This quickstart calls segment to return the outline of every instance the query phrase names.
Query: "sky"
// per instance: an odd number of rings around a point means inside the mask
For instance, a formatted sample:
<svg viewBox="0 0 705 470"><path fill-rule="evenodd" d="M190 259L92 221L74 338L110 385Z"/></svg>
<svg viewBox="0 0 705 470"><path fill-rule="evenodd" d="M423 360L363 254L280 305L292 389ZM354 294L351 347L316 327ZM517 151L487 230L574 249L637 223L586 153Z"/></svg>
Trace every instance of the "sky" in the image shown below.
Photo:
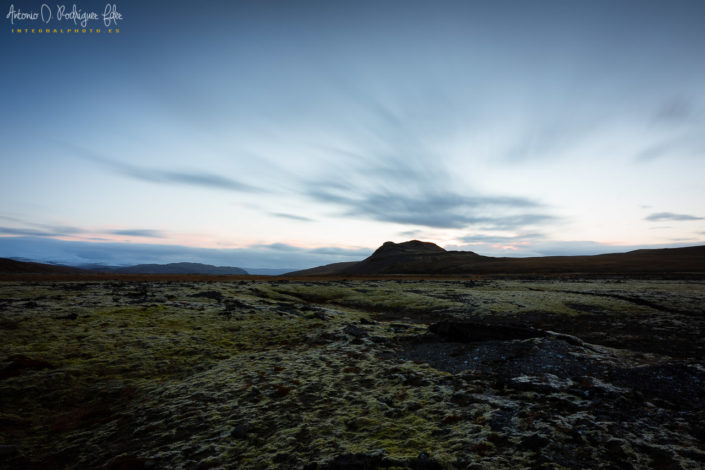
<svg viewBox="0 0 705 470"><path fill-rule="evenodd" d="M74 28L71 18L57 19L58 2L47 4L54 17L46 24L16 14L41 11L42 1L4 1L0 45L3 60L0 170L0 256L73 264L126 264L189 261L257 268L300 268L364 258L385 241L426 240L451 249L496 256L533 256L619 252L637 248L705 244L705 3L701 0L647 1L601 0L469 1L305 1L291 0L115 2L119 32L107 33L102 18L105 2L76 0L79 12L96 11L101 19L86 24L102 33L16 33L16 28Z"/></svg>

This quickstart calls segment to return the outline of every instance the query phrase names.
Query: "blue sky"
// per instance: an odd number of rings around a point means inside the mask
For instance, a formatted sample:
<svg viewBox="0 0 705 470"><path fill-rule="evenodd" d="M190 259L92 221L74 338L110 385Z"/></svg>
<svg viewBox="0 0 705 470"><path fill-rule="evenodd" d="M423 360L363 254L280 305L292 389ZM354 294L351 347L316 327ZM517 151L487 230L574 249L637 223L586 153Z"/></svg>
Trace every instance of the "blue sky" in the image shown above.
<svg viewBox="0 0 705 470"><path fill-rule="evenodd" d="M173 2L158 6L135 2L114 2L123 16L119 34L13 34L10 28L31 25L31 20L10 25L8 9L38 10L42 2L5 2L0 43L5 66L0 82L4 91L0 185L0 255L73 263L110 263L197 261L255 267L302 267L361 258L386 240L428 239L450 249L465 249L491 255L520 256L624 251L636 247L705 244L705 1L539 1L528 2L324 1ZM78 8L103 12L104 4L93 0L75 2Z"/></svg>

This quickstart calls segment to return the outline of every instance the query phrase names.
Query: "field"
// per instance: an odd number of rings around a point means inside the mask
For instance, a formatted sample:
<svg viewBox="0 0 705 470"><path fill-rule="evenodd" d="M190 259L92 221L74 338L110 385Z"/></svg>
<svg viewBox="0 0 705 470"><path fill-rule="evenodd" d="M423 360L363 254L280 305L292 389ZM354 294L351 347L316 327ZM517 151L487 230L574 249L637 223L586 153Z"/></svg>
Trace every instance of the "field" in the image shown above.
<svg viewBox="0 0 705 470"><path fill-rule="evenodd" d="M3 281L0 290L0 468L222 468L343 469L366 468L703 468L705 457L705 281L612 279L476 280L187 280L165 280Z"/></svg>

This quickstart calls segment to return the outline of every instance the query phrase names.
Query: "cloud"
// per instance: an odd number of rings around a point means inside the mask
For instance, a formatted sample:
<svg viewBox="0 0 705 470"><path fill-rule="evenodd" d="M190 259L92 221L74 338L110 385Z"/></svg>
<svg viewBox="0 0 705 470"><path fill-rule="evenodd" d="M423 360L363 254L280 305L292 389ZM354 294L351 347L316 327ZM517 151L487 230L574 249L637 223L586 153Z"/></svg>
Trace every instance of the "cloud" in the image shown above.
<svg viewBox="0 0 705 470"><path fill-rule="evenodd" d="M636 162L646 162L665 157L672 156L700 157L705 149L705 139L703 138L701 113L697 112L692 98L681 96L676 96L664 102L652 117L652 125L659 126L659 130L667 132L666 136L656 143L652 143L636 154Z"/></svg>
<svg viewBox="0 0 705 470"><path fill-rule="evenodd" d="M636 154L635 159L636 162L646 162L669 156L686 157L700 157L705 150L705 139L702 130L702 126L691 126L677 136L664 139L658 143L652 144Z"/></svg>
<svg viewBox="0 0 705 470"><path fill-rule="evenodd" d="M537 232L527 232L514 235L505 235L476 233L463 236L458 239L461 243L465 243L468 245L452 246L447 246L446 249L461 250L466 250L476 252L480 254L492 256L529 256L534 255L533 248L537 243L547 239L544 234Z"/></svg>
<svg viewBox="0 0 705 470"><path fill-rule="evenodd" d="M546 235L536 232L534 233L529 233L512 236L492 235L479 234L469 235L460 238L459 240L468 243L508 243L531 240L544 239Z"/></svg>
<svg viewBox="0 0 705 470"><path fill-rule="evenodd" d="M643 162L654 160L670 154L671 153L680 151L681 147L681 143L680 139L671 139L650 146L636 154L636 161Z"/></svg>
<svg viewBox="0 0 705 470"><path fill-rule="evenodd" d="M182 185L242 192L261 192L261 189L224 176L200 171L170 170L142 167L108 158L86 149L71 144L61 143L82 158L90 160L110 169L115 172L134 179L141 181L163 184Z"/></svg>
<svg viewBox="0 0 705 470"><path fill-rule="evenodd" d="M164 238L163 232L151 229L116 229L108 230L83 228L71 226L44 224L31 222L17 218L4 216L0 216L1 219L9 221L18 226L10 227L0 227L0 234L19 236L42 237L51 238L78 235L94 234L103 235L114 235L135 237L156 238Z"/></svg>
<svg viewBox="0 0 705 470"><path fill-rule="evenodd" d="M679 214L668 212L661 212L659 213L654 213L646 217L645 220L650 221L684 221L705 220L705 218L686 214Z"/></svg>
<svg viewBox="0 0 705 470"><path fill-rule="evenodd" d="M654 121L661 123L679 123L687 121L694 115L694 107L691 100L683 96L677 96L663 103L654 115Z"/></svg>
<svg viewBox="0 0 705 470"><path fill-rule="evenodd" d="M271 244L264 244L254 245L250 248L260 250L276 251L285 252L292 252L299 251L300 248L290 245L282 243L273 243Z"/></svg>
<svg viewBox="0 0 705 470"><path fill-rule="evenodd" d="M114 230L106 231L105 233L114 235L131 236L135 237L156 238L163 238L164 236L163 232L157 230L145 229L125 229L123 230Z"/></svg>
<svg viewBox="0 0 705 470"><path fill-rule="evenodd" d="M351 256L357 256L361 259L365 258L371 255L373 250L366 248L355 248L351 249L347 248L331 247L322 247L320 248L313 249L309 252L319 255L332 256L339 257L343 257L347 258Z"/></svg>
<svg viewBox="0 0 705 470"><path fill-rule="evenodd" d="M144 168L120 162L103 160L105 164L122 174L138 180L149 182L167 184L175 184L227 190L243 192L259 192L260 190L254 187L223 176L208 173Z"/></svg>
<svg viewBox="0 0 705 470"><path fill-rule="evenodd" d="M15 217L0 216L0 219L6 220L12 222L11 227L5 226L0 228L0 233L7 235L25 236L48 237L63 237L87 232L83 229L71 226L31 223Z"/></svg>
<svg viewBox="0 0 705 470"><path fill-rule="evenodd" d="M281 218L284 218L297 221L308 222L314 222L315 220L307 217L284 213L270 213L270 215Z"/></svg>
<svg viewBox="0 0 705 470"><path fill-rule="evenodd" d="M318 147L325 155L325 164L320 165L319 173L307 175L299 183L299 192L314 201L338 208L332 215L438 229L457 229L471 227L494 229L514 229L557 221L540 201L518 195L482 193L470 185L462 173L450 163L443 149L450 129L457 129L457 122L443 110L440 101L428 99L421 95L408 101L406 107L401 107L389 97L379 98L369 91L362 93L352 84L344 90L356 105L355 132L347 132L334 144ZM441 116L442 124L419 116Z"/></svg>
<svg viewBox="0 0 705 470"><path fill-rule="evenodd" d="M20 223L24 223L25 222L21 219L20 219L13 217L0 215L0 219L12 222Z"/></svg>
<svg viewBox="0 0 705 470"><path fill-rule="evenodd" d="M47 231L28 228L1 227L0 227L0 234L6 235L19 236L42 237L52 237L65 236L66 234L54 231Z"/></svg>
<svg viewBox="0 0 705 470"><path fill-rule="evenodd" d="M343 208L343 215L363 217L380 221L439 228L463 228L471 226L480 226L490 229L512 229L557 220L552 215L537 213L524 213L509 215L499 215L521 209L533 209L541 206L537 203L527 198L467 196L451 192L438 192L434 194L405 194L401 191L377 190L355 193L352 187L344 195L328 188L321 188L308 192L309 196L319 201L335 204Z"/></svg>
<svg viewBox="0 0 705 470"><path fill-rule="evenodd" d="M572 148L579 145L582 140L587 138L597 125L589 122L570 122L563 117L551 122L535 123L527 127L505 153L499 163L513 163L534 162L541 159L555 158L561 154L566 153Z"/></svg>
<svg viewBox="0 0 705 470"><path fill-rule="evenodd" d="M417 237L423 233L421 230L410 230L406 231L398 232L399 236L411 238Z"/></svg>

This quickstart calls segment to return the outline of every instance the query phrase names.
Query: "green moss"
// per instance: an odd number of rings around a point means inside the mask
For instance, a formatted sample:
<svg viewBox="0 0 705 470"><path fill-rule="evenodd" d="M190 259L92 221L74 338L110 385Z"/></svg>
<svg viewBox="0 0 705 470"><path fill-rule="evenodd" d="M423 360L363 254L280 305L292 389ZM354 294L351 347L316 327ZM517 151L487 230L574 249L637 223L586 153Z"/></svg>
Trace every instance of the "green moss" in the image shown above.
<svg viewBox="0 0 705 470"><path fill-rule="evenodd" d="M287 284L283 286L272 287L271 291L288 299L295 299L301 301L317 303L328 303L343 306L376 311L398 310L415 311L426 311L460 306L457 302L442 299L409 291L413 289L399 287L389 288L365 289L360 290L347 287L329 286L322 286L316 285L312 286Z"/></svg>
<svg viewBox="0 0 705 470"><path fill-rule="evenodd" d="M468 454L488 468L528 465L521 453L502 459L501 437L490 427L499 397L460 407L450 399L458 389L481 396L490 385L480 382L458 382L456 377L423 364L380 359L404 337L423 333L426 325L405 325L395 329L386 321L360 323L360 319L375 319L377 312L441 312L465 318L536 311L578 315L565 304L572 302L596 305L608 312L652 312L651 308L588 293L627 287L594 283L573 283L569 286L550 283L493 282L470 286L452 282L389 282L363 281L343 283L147 283L144 299L133 296L139 285L97 282L78 291L61 283L25 284L0 284L0 299L10 299L0 317L3 365L19 354L50 363L52 368L24 371L0 382L0 442L17 444L23 454L51 461L51 456L68 455L75 467L99 467L124 452L155 458L160 466L190 468L202 463L233 468L287 468L289 457L302 463L327 461L342 453L383 451L392 458L411 459L426 451L446 466ZM705 289L702 283L683 289L664 282L634 284L655 299L675 289L677 304L701 312ZM215 290L240 305L226 316L224 302L191 296L206 290ZM364 331L358 339L344 332L349 324ZM524 419L516 431L530 431L533 425ZM39 308L24 308L27 299L36 299ZM538 396L526 393L521 398L532 404ZM422 382L407 381L407 377L423 377Z"/></svg>

